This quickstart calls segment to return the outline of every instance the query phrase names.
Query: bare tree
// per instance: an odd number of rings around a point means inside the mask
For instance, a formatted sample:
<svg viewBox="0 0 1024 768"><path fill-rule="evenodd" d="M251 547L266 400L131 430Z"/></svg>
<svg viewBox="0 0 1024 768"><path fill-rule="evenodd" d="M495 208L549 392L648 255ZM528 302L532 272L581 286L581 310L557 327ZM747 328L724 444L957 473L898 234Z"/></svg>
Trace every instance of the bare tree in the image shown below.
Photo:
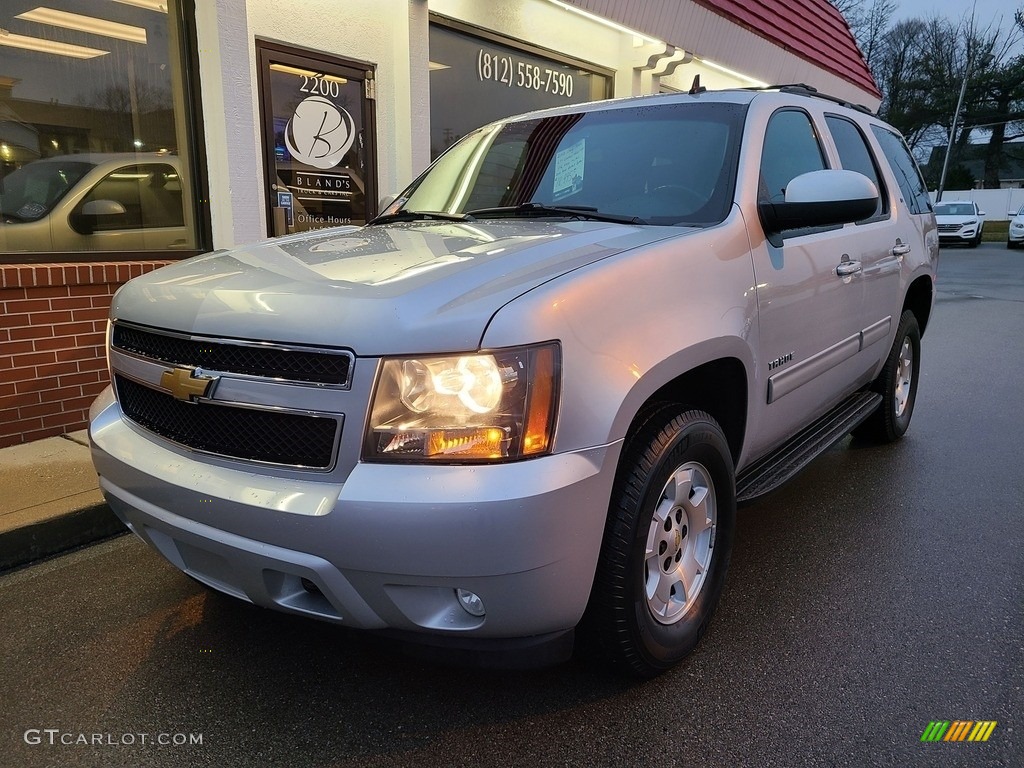
<svg viewBox="0 0 1024 768"><path fill-rule="evenodd" d="M920 66L928 25L920 19L910 19L898 23L882 36L872 70L883 96L879 114L902 132L912 149L918 145L935 121L936 115L930 103L930 94L933 86L927 77L922 75Z"/></svg>
<svg viewBox="0 0 1024 768"><path fill-rule="evenodd" d="M896 0L828 0L845 18L864 56L866 62L870 66L897 6Z"/></svg>

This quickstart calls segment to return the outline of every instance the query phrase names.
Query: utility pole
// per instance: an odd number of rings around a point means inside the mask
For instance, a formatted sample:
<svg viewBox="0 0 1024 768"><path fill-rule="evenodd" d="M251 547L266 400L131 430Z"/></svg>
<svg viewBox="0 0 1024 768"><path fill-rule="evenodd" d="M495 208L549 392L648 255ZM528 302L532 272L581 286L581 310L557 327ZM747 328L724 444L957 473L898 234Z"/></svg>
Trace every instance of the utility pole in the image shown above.
<svg viewBox="0 0 1024 768"><path fill-rule="evenodd" d="M968 46L964 76L950 129L945 156L936 197L936 203L941 202L952 148L956 133L956 129L963 103L970 73L972 61L971 40L968 36L967 44ZM971 21L969 29L972 36L974 31L974 19L977 0L975 0L972 6Z"/></svg>

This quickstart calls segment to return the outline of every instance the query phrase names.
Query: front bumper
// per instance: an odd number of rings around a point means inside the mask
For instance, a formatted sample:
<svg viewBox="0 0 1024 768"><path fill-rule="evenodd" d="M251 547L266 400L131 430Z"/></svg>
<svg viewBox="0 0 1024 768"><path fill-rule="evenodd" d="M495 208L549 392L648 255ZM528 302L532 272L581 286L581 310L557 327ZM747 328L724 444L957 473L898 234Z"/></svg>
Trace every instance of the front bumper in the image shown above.
<svg viewBox="0 0 1024 768"><path fill-rule="evenodd" d="M939 237L940 243L952 243L961 242L965 243L973 241L978 235L978 227L971 227L952 232L939 232Z"/></svg>
<svg viewBox="0 0 1024 768"><path fill-rule="evenodd" d="M326 620L361 629L419 633L432 643L445 640L528 638L571 630L581 617L591 590L620 443L520 462L489 466L424 466L357 463L342 485L312 475L280 476L220 467L167 445L124 420L113 398L101 396L93 410L89 434L102 492L117 515L135 533L185 573L218 590L262 606ZM486 614L478 618L461 607L455 589L470 590L482 599Z"/></svg>

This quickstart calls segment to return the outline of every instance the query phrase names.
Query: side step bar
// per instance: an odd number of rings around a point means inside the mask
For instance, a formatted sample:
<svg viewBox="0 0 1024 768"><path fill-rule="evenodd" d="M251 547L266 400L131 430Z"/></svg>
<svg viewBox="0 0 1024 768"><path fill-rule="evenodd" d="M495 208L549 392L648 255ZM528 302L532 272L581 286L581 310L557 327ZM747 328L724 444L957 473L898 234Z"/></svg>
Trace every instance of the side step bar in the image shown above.
<svg viewBox="0 0 1024 768"><path fill-rule="evenodd" d="M850 397L770 453L745 469L738 477L736 483L737 503L749 502L774 490L794 476L819 455L829 449L873 413L881 402L883 396L874 392L861 392Z"/></svg>

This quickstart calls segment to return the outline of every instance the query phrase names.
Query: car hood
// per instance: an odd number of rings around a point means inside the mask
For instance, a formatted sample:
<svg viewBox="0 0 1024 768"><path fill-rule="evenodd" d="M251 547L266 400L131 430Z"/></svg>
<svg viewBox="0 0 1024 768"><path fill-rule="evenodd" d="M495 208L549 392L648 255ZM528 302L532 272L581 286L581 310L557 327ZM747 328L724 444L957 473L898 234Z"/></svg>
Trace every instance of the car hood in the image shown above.
<svg viewBox="0 0 1024 768"><path fill-rule="evenodd" d="M132 280L119 290L112 303L111 318L167 329L212 336L344 347L366 356L476 349L489 320L501 306L544 282L609 256L692 230L579 221L561 222L508 220L480 222L418 222L304 233L192 258Z"/></svg>
<svg viewBox="0 0 1024 768"><path fill-rule="evenodd" d="M967 222L983 220L985 217L976 214L968 215L942 215L936 214L935 217L937 224L962 224Z"/></svg>

